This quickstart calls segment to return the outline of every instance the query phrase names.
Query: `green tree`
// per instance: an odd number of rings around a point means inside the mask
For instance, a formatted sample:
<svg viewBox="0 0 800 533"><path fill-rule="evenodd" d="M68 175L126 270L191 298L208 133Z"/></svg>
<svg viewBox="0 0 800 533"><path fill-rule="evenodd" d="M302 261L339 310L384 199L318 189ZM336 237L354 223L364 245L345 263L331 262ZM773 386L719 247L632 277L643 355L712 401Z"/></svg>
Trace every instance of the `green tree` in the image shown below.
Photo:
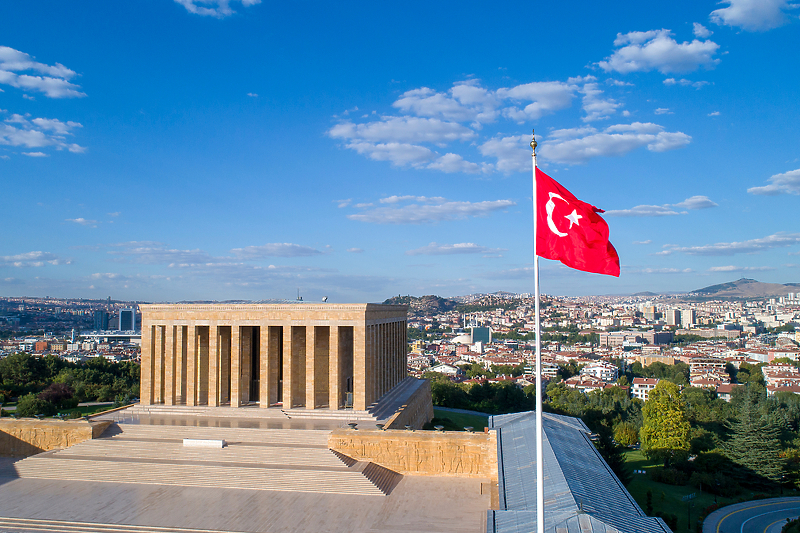
<svg viewBox="0 0 800 533"><path fill-rule="evenodd" d="M57 410L56 406L46 400L39 398L31 392L21 398L17 405L16 414L20 417L32 417L39 415L51 416L56 414Z"/></svg>
<svg viewBox="0 0 800 533"><path fill-rule="evenodd" d="M780 455L781 445L779 437L781 430L774 418L762 411L760 407L760 392L753 388L748 393L739 410L738 416L733 420L726 423L726 427L730 430L730 438L723 446L724 453L731 461L740 467L740 475L745 482L760 484L764 479L774 482L780 480L783 472L783 465Z"/></svg>
<svg viewBox="0 0 800 533"><path fill-rule="evenodd" d="M638 432L634 424L627 422L621 422L614 427L614 440L622 446L631 446L638 442Z"/></svg>
<svg viewBox="0 0 800 533"><path fill-rule="evenodd" d="M690 426L685 413L685 406L677 385L669 381L661 380L649 394L649 399L645 403L642 411L643 417L643 423L640 433L640 440L643 453L650 459L663 460L666 467L672 459L681 459L688 455Z"/></svg>

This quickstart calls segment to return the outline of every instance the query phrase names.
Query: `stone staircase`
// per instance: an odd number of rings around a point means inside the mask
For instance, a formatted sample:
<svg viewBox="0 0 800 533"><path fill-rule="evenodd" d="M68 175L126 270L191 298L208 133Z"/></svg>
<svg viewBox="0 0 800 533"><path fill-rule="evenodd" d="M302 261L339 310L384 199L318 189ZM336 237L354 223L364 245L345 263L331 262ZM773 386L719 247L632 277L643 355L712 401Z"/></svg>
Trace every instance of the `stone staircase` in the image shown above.
<svg viewBox="0 0 800 533"><path fill-rule="evenodd" d="M79 533L237 533L231 530L220 531L218 530L155 526L145 526L121 524L80 522L74 521L25 518L0 517L0 531L12 533L45 533L49 532L58 533L72 532Z"/></svg>
<svg viewBox="0 0 800 533"><path fill-rule="evenodd" d="M63 450L47 452L18 461L13 466L17 476L24 478L55 479L94 482L130 483L179 486L382 496L389 493L402 476L372 463L346 463L326 447L328 431L154 425L134 424L111 425L102 438L86 441ZM224 439L227 444L224 448L183 447L183 438L210 439Z"/></svg>
<svg viewBox="0 0 800 533"><path fill-rule="evenodd" d="M133 418L144 415L157 416L184 416L226 418L259 418L321 419L338 421L343 426L350 422L356 422L363 426L368 426L385 422L403 406L422 384L423 380L407 377L365 410L341 409L343 410L297 408L285 409L274 407L263 409L255 405L251 405L238 408L223 406L218 407L196 406L138 405L117 413L105 415L114 420L123 420L127 417Z"/></svg>
<svg viewBox="0 0 800 533"><path fill-rule="evenodd" d="M326 410L312 410L300 408L286 409L281 411L291 418L321 418L345 420L349 422L356 422L366 425L370 424L384 423L402 407L424 382L412 377L407 377L399 383L376 402L370 405L365 411L345 410L334 411Z"/></svg>

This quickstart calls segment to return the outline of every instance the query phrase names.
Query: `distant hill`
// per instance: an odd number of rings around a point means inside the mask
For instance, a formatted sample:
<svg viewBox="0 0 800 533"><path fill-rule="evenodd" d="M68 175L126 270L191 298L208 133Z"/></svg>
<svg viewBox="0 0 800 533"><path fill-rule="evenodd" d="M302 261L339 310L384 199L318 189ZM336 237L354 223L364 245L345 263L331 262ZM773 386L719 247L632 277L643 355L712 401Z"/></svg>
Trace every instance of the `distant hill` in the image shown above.
<svg viewBox="0 0 800 533"><path fill-rule="evenodd" d="M387 304L404 304L409 306L409 314L419 316L431 315L446 312L456 308L457 302L452 300L433 295L428 295L419 297L407 296L398 296L387 299L382 303Z"/></svg>
<svg viewBox="0 0 800 533"><path fill-rule="evenodd" d="M631 295L631 296L642 297L652 297L659 296L657 295L659 294L648 291L644 291L642 292L638 292Z"/></svg>
<svg viewBox="0 0 800 533"><path fill-rule="evenodd" d="M789 292L800 292L800 283L777 284L760 282L756 280L745 278L731 282L714 285L693 291L690 294L698 296L709 297L732 298L756 298L785 296Z"/></svg>

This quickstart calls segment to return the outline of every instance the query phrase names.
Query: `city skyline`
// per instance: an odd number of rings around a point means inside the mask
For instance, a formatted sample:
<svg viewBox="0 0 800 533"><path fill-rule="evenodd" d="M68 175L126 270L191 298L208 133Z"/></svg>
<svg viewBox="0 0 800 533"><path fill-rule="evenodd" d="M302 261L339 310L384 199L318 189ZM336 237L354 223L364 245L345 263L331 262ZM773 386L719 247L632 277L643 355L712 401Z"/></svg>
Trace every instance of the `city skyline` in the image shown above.
<svg viewBox="0 0 800 533"><path fill-rule="evenodd" d="M793 89L797 81L798 10L784 0L595 5L590 6L507 4L487 10L481 3L406 4L402 11L374 3L275 5L254 0L156 0L140 5L87 2L78 10L58 2L2 5L0 14L0 169L6 201L0 257L0 295L106 298L149 301L295 299L298 289L306 301L379 301L397 294L456 296L482 292L533 293L530 134L536 128L540 167L582 200L602 208L623 268L619 279L573 271L553 261L541 260L542 292L559 295L685 292L743 277L774 283L797 282L800 271L800 236L792 217L800 190L800 160L794 135L799 113Z"/></svg>

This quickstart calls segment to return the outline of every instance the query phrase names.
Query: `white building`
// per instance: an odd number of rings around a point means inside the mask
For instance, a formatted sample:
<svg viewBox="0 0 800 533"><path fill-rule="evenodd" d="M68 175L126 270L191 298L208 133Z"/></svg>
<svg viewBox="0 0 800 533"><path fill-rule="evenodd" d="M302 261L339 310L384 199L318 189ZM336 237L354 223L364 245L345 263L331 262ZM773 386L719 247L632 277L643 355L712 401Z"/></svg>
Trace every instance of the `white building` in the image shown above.
<svg viewBox="0 0 800 533"><path fill-rule="evenodd" d="M657 378L645 378L637 377L634 378L631 390L632 392L632 396L646 402L649 396L649 392L655 388L659 381Z"/></svg>
<svg viewBox="0 0 800 533"><path fill-rule="evenodd" d="M608 383L609 382L615 382L619 375L619 371L616 365L605 361L600 361L588 364L582 368L581 373L583 375L588 375L596 378Z"/></svg>

